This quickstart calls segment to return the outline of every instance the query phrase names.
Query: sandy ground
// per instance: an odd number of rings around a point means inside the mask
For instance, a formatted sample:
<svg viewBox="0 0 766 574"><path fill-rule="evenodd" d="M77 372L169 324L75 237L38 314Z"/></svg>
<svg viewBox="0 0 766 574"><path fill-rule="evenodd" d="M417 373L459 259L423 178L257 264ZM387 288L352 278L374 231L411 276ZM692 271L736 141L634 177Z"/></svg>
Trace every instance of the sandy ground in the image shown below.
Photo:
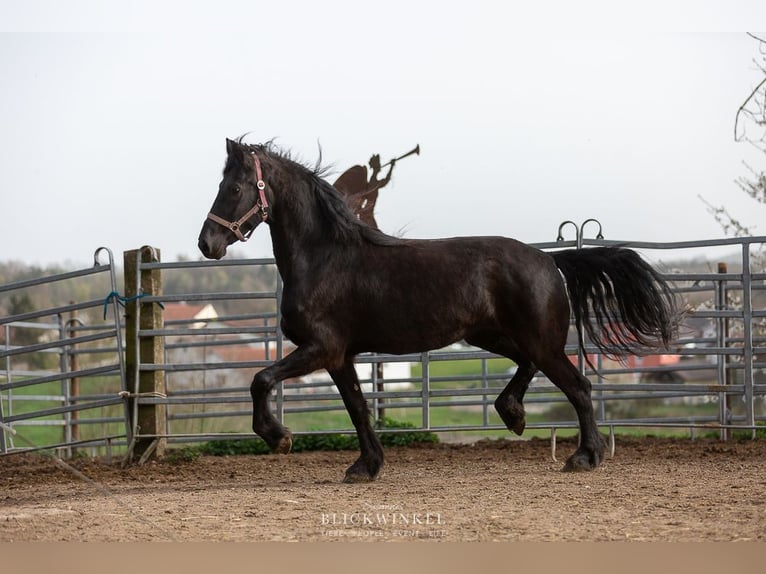
<svg viewBox="0 0 766 574"><path fill-rule="evenodd" d="M432 445L408 448L387 448L384 472L374 484L341 484L344 470L357 455L352 452L328 452L242 457L203 457L190 462L157 461L125 469L101 460L79 459L70 462L77 472L60 467L53 459L37 455L11 455L0 458L0 541L349 541L498 541L766 541L766 441L723 442L712 440L617 438L616 455L592 473L566 474L558 471L575 445L568 441L559 441L556 463L550 457L550 443L542 440L481 442L473 445Z"/></svg>

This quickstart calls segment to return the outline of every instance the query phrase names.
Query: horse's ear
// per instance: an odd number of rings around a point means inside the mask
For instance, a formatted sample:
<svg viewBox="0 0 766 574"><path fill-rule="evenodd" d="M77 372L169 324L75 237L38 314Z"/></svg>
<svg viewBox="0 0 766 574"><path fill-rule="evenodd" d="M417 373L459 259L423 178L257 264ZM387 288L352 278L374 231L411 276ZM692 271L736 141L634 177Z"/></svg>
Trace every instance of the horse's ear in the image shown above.
<svg viewBox="0 0 766 574"><path fill-rule="evenodd" d="M238 142L226 138L226 148L228 156L234 159L240 164L245 164L245 155L244 151L242 147Z"/></svg>
<svg viewBox="0 0 766 574"><path fill-rule="evenodd" d="M227 138L226 141L226 150L228 155L241 155L241 146L236 142L232 140Z"/></svg>

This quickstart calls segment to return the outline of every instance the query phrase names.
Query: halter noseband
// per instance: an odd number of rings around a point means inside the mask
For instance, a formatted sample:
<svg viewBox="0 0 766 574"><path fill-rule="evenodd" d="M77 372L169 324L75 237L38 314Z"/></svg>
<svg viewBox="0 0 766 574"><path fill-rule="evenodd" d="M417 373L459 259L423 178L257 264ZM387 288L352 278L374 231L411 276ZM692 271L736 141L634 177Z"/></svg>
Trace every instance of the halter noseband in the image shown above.
<svg viewBox="0 0 766 574"><path fill-rule="evenodd" d="M230 222L222 218L211 212L208 214L207 218L225 227L233 232L240 241L246 242L250 237L255 228L251 229L245 236L241 231L241 226L255 214L259 212L263 222L267 221L269 214L269 205L265 193L265 183L263 179L260 161L254 151L251 155L253 159L255 166L257 180L256 184L259 194L259 199L254 206L235 222Z"/></svg>

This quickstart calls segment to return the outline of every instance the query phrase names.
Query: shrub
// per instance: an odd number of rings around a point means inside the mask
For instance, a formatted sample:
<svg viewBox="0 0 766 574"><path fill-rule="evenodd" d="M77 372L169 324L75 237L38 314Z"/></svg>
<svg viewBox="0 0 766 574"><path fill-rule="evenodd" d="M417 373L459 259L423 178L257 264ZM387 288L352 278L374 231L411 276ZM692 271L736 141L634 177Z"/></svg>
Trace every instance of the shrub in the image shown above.
<svg viewBox="0 0 766 574"><path fill-rule="evenodd" d="M334 434L324 434L302 435L293 437L292 452L358 450L359 442L356 435ZM263 440L258 438L241 440L221 439L207 442L194 449L197 453L214 456L239 455L251 455L268 454L270 450ZM418 443L438 443L438 437L432 432L414 430L409 432L381 433L380 439L383 446L406 446ZM386 429L415 429L414 424L385 418L378 422L377 428ZM191 454L180 456L182 460L190 460Z"/></svg>

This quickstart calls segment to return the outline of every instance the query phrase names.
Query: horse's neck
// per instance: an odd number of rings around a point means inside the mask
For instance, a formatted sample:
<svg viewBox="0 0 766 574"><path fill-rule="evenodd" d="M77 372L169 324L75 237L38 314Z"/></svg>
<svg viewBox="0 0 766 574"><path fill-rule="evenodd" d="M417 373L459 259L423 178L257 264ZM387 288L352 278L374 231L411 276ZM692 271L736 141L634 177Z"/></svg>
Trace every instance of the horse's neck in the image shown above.
<svg viewBox="0 0 766 574"><path fill-rule="evenodd" d="M289 281L294 274L296 267L299 263L296 258L300 251L299 245L281 230L273 224L270 228L274 257L279 273L284 281Z"/></svg>
<svg viewBox="0 0 766 574"><path fill-rule="evenodd" d="M275 191L275 195L281 199L274 218L269 222L275 259L280 273L285 281L299 273L303 276L314 262L326 260L329 253L342 250L345 244L344 240L328 229L319 199L313 195L316 191L310 188L310 184L301 182L288 192ZM302 185L309 185L309 189L299 187Z"/></svg>
<svg viewBox="0 0 766 574"><path fill-rule="evenodd" d="M327 245L327 238L322 235L321 230L314 224L304 225L305 217L296 210L285 209L284 203L278 215L270 223L270 231L272 242L272 246L276 263L283 280L288 281L298 272L305 270L308 263L320 256L321 252L331 247ZM313 218L308 221L315 221Z"/></svg>

